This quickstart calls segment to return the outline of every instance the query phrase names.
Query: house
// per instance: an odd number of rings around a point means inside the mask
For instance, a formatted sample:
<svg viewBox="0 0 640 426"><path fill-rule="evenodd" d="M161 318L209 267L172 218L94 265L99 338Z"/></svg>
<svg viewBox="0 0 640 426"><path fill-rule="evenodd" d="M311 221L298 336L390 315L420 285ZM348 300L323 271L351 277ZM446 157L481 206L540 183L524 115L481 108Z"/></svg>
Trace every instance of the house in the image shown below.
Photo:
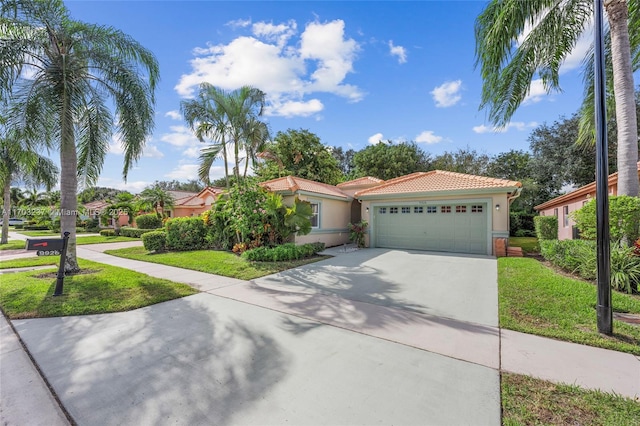
<svg viewBox="0 0 640 426"><path fill-rule="evenodd" d="M182 217L197 216L205 211L210 210L212 205L219 195L223 193L226 189L208 186L198 193L183 191L166 191L174 197L174 207L165 210L166 215L169 217Z"/></svg>
<svg viewBox="0 0 640 426"><path fill-rule="evenodd" d="M562 240L567 239L573 239L577 238L577 230L575 223L571 217L571 213L579 209L591 199L596 197L596 183L592 182L573 191L555 198L533 208L542 216L556 216L558 219L558 239ZM611 197L617 195L617 184L618 172L609 175L608 180L608 193ZM640 162L638 162L638 175L640 180Z"/></svg>
<svg viewBox="0 0 640 426"><path fill-rule="evenodd" d="M109 206L114 203L101 200L96 200L83 205L83 211L80 212L79 217L82 219L90 219L99 220L100 226L102 226L101 215L106 212ZM120 211L118 217L119 226L128 226L130 218L128 212ZM111 218L107 220L109 226L113 227L115 219Z"/></svg>
<svg viewBox="0 0 640 426"><path fill-rule="evenodd" d="M348 224L351 220L351 208L353 197L349 195L338 187L293 176L288 176L274 179L258 184L267 190L282 195L284 205L292 205L296 196L301 200L308 201L311 205L313 215L311 219L312 230L308 235L294 237L297 244L301 244L313 242L323 242L328 247L349 243L349 233Z"/></svg>
<svg viewBox="0 0 640 426"><path fill-rule="evenodd" d="M522 186L520 182L444 171L437 170L428 172L418 172L386 181L380 184L355 192L354 196L361 204L361 215L369 224L369 232L365 239L368 247L379 247L467 253L502 256L506 254L506 243L509 233L509 208L512 201L520 195Z"/></svg>
<svg viewBox="0 0 640 426"><path fill-rule="evenodd" d="M384 183L384 180L369 176L364 177L338 184L337 187L350 196L354 197L355 193ZM360 201L354 198L351 204L351 223L356 223L361 221L361 205Z"/></svg>

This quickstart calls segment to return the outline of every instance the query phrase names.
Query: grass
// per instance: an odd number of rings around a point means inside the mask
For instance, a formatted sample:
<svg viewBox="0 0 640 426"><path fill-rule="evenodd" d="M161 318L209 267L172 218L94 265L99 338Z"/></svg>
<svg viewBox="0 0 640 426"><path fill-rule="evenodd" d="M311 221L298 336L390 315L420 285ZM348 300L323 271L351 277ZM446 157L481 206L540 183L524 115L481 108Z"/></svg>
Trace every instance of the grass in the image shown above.
<svg viewBox="0 0 640 426"><path fill-rule="evenodd" d="M540 251L537 238L533 237L509 237L509 246L517 247L521 247L524 254L531 253L539 253Z"/></svg>
<svg viewBox="0 0 640 426"><path fill-rule="evenodd" d="M15 250L24 249L26 244L26 242L22 240L9 240L7 244L0 244L0 250Z"/></svg>
<svg viewBox="0 0 640 426"><path fill-rule="evenodd" d="M77 245L97 244L102 243L122 242L139 241L140 243L141 239L139 238L133 238L121 236L88 236L86 237L81 237L76 239Z"/></svg>
<svg viewBox="0 0 640 426"><path fill-rule="evenodd" d="M121 257L173 266L245 280L249 280L293 268L327 258L327 256L320 256L307 259L285 262L250 262L232 253L223 251L206 250L182 252L174 252L155 254L150 254L142 246L115 250L109 250L104 253Z"/></svg>
<svg viewBox="0 0 640 426"><path fill-rule="evenodd" d="M598 391L584 390L576 386L556 384L526 376L502 373L502 403L503 413L502 424L506 426L527 425L601 425L631 426L640 424L640 404L631 399Z"/></svg>
<svg viewBox="0 0 640 426"><path fill-rule="evenodd" d="M596 325L596 285L561 275L532 258L499 258L498 262L499 276L498 280L499 298L500 326L509 329L552 338L640 355L640 327L614 320L614 336L605 336L598 333ZM622 312L640 314L640 296L621 293L613 291L612 304L614 312Z"/></svg>
<svg viewBox="0 0 640 426"><path fill-rule="evenodd" d="M80 267L86 272L94 272L65 277L64 283L64 295L57 297L52 296L56 281L54 268L42 270L15 273L3 275L0 287L0 307L10 319L50 317L60 316L94 314L126 311L193 294L198 292L190 286L152 277L129 270L79 259ZM50 274L46 277L38 277L46 273Z"/></svg>
<svg viewBox="0 0 640 426"><path fill-rule="evenodd" d="M60 256L43 256L41 257L29 257L14 259L12 260L0 261L0 269L5 269L18 268L32 266L53 265L57 268L59 264Z"/></svg>
<svg viewBox="0 0 640 426"><path fill-rule="evenodd" d="M16 232L23 235L33 237L43 236L60 237L60 231L56 232L49 230L35 230L27 231L17 230ZM86 234L89 232L83 231L76 231L77 234Z"/></svg>

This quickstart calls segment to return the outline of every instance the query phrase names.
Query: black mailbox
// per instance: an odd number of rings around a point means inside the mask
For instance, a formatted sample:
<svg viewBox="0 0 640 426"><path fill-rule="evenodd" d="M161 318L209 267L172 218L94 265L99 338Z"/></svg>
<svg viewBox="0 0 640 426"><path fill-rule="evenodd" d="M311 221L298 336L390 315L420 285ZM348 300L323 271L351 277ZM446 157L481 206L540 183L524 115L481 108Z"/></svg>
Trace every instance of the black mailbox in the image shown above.
<svg viewBox="0 0 640 426"><path fill-rule="evenodd" d="M26 247L27 250L37 250L37 255L60 255L64 247L64 239L60 238L54 239L28 239Z"/></svg>

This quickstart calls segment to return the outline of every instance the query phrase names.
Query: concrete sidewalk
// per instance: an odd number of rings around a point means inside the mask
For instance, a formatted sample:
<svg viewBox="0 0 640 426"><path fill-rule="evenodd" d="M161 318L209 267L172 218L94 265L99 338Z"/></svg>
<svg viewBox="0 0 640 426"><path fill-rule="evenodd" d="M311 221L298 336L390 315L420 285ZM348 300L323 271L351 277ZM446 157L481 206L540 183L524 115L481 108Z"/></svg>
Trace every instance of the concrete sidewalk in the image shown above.
<svg viewBox="0 0 640 426"><path fill-rule="evenodd" d="M170 306L182 306L179 312L189 312L193 306L219 316L238 315L242 318L256 317L251 322L261 334L271 333L285 325L298 333L305 334L314 330L325 330L327 325L333 326L328 329L345 329L337 333L321 334L322 345L301 349L300 355L294 355L292 344L296 341L279 332L271 337L277 336L277 348L292 348L286 351L288 357L293 356L296 364L338 340L346 342L358 335L366 335L369 340L363 340L347 352L362 361L366 356L355 349L362 345L368 346L371 351L382 351L392 359L408 356L407 361L423 363L413 358L411 350L434 354L435 358L431 358L432 367L440 362L449 372L452 365L459 372L454 375L465 374L493 383L488 371L504 371L532 376L559 383L573 384L589 389L598 389L636 399L640 398L640 358L629 354L559 341L507 330L490 329L491 327L475 325L445 318L427 318L411 312L399 312L388 307L370 305L325 294L314 295L315 303L324 306L331 306L334 312L344 313L338 318L331 318L322 310L296 310L291 307L290 301L310 296L271 289L267 291L256 287L253 283L184 269L114 257L104 254L104 250L140 244L136 242L104 244L78 247L78 256L98 262L131 269L154 276L191 285L211 295L191 296L188 303L173 301L126 313L95 316L102 325L114 319L110 330L120 329L141 320L136 318L151 318L152 312L170 309L163 314L175 318L177 311ZM49 391L20 345L10 344L12 331L5 322L2 330L2 349L0 353L1 387L3 404L0 410L0 424L33 424L32 410L37 410L37 418L48 419L41 424L66 424L67 421ZM53 384L54 388L67 389L61 371L57 371L62 365L57 366L55 357L49 356L42 339L51 339L59 327L62 337L71 331L77 339L87 340L87 346L82 350L91 352L92 342L86 339L93 333L101 333L99 324L94 327L83 319L89 317L72 317L63 319L23 320L14 322L37 360L42 359L48 367L43 369L45 374L53 374L60 385ZM353 312L365 312L369 315L400 318L397 326L373 327L362 328L361 319ZM82 407L83 401L74 399L73 394L61 395L62 401L68 400L73 406L72 415L81 425L96 419L92 416L96 413L85 413ZM464 386L453 377L437 378L425 375L420 380L443 387L449 395L458 386ZM246 417L234 417L236 422L255 423L264 422L269 411L261 411L259 403L255 409L246 412ZM152 376L166 384L161 371L173 371L177 366L163 361L157 372ZM5 399L5 395L18 395L24 389L37 394L35 398L22 398L23 404L11 399ZM437 396L416 383L416 392L421 393L423 402L439 400ZM370 386L381 392L382 384L372 377L373 382L359 382L358 386L363 390ZM230 316L221 329L234 329L236 333L243 330ZM453 423L453 417L438 417L434 412L428 412L432 419L445 423ZM121 364L110 366L106 362L102 368L115 368L116 377L124 377ZM486 422L495 424L495 412L479 411L484 413ZM302 418L289 413L286 417L269 419L276 422ZM141 404L149 404L167 415L167 408L160 407L154 402L137 401ZM402 355L392 347L398 343L410 351ZM348 418L350 411L341 410L331 419L338 422L340 413ZM189 351L204 354L211 349L191 347ZM278 393L272 398L295 398L294 394ZM314 367L309 370L297 368L298 374L307 375L313 373ZM169 397L166 403L177 395L157 395L160 402ZM129 338L133 340L141 328L133 327ZM377 370L371 365L361 372L365 375ZM273 313L282 315L282 323L278 326ZM482 399L475 402L493 406L494 402ZM392 370L383 370L390 380L394 381ZM348 358L340 359L350 367L355 364ZM427 337L416 343L415 339L416 333ZM188 356L166 352L170 358ZM477 423L481 418L466 419L467 423ZM366 392L367 404L371 403L372 393ZM129 349L134 357L138 350L135 346ZM69 351L80 350L70 342ZM186 330L196 325L192 322L184 325ZM473 349L468 346L460 347L462 341L472 345ZM324 386L331 390L332 386L323 379ZM90 389L94 382L89 381L84 384ZM378 347L376 341L390 343ZM178 381L180 375L167 374ZM100 347L108 347L107 342L100 342ZM191 420L201 420L207 417L192 417ZM492 339L499 339L499 345L494 344ZM169 323L154 329L162 330ZM12 375L16 370L27 372ZM347 256L350 252L334 253ZM31 400L32 406L22 407ZM199 393L194 388L192 398ZM211 374L201 370L195 377L199 374ZM270 323L274 326L267 328L262 327ZM454 364L448 364L445 359L450 359ZM89 358L83 355L82 359L88 362ZM161 321L161 315L153 321ZM201 410L197 416L205 416ZM221 297L232 299L225 302ZM494 361L500 353L499 362ZM300 384L302 390L308 385ZM346 346L341 342L340 350ZM329 347L328 357L333 350ZM323 423L317 419L313 423ZM418 412L411 414L423 415ZM409 375L402 380L408 380Z"/></svg>

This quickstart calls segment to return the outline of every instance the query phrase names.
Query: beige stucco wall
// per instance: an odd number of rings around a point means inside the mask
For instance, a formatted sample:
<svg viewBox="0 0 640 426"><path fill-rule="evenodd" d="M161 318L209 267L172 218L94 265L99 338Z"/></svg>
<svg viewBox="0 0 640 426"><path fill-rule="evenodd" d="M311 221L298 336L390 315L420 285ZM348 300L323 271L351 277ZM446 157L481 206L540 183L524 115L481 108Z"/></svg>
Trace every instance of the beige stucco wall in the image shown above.
<svg viewBox="0 0 640 426"><path fill-rule="evenodd" d="M573 227L575 223L571 217L571 214L582 207L589 199L586 194L577 199L571 200L553 207L540 211L540 216L552 216L556 215L556 210L557 208L558 226L558 240L573 239ZM565 222L565 207L568 207L568 223Z"/></svg>
<svg viewBox="0 0 640 426"><path fill-rule="evenodd" d="M298 244L303 244L313 242L323 242L328 247L344 244L349 242L348 222L350 222L351 210L351 200L339 200L304 194L299 196L300 200L316 203L320 204L320 219L319 228L313 228L310 234L303 236L296 236L294 241ZM289 206L293 204L295 196L284 196L283 203Z"/></svg>
<svg viewBox="0 0 640 426"><path fill-rule="evenodd" d="M387 198L375 200L363 200L361 205L362 219L371 224L372 205L376 205L403 204L407 205L418 204L419 201L428 201L438 202L450 200L459 200L467 202L475 201L488 203L488 211L491 216L492 229L491 229L493 236L508 236L509 228L509 218L508 197L508 193L496 193L492 194L486 194L464 195L436 196L427 197L421 196L409 197ZM365 239L366 246L369 246L369 234ZM499 210L494 209L496 205L500 206Z"/></svg>

